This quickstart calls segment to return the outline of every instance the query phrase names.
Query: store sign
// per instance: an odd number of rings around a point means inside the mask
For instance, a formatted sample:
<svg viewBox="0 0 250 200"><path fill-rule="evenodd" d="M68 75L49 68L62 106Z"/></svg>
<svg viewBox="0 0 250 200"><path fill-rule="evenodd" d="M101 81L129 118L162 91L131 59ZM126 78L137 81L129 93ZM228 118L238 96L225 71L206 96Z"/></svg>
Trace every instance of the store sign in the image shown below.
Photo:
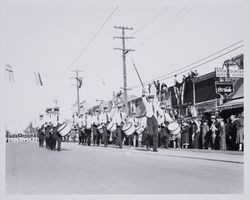
<svg viewBox="0 0 250 200"><path fill-rule="evenodd" d="M46 113L50 114L52 112L52 108L47 108L46 111Z"/></svg>
<svg viewBox="0 0 250 200"><path fill-rule="evenodd" d="M57 107L53 109L55 113L56 112L59 112L59 107Z"/></svg>
<svg viewBox="0 0 250 200"><path fill-rule="evenodd" d="M216 93L224 96L227 96L233 93L234 93L234 87L232 82L215 82L215 85Z"/></svg>
<svg viewBox="0 0 250 200"><path fill-rule="evenodd" d="M244 78L244 70L242 69L238 69L234 68L230 69L229 67L229 77L236 78ZM215 68L216 73L216 77L227 77L227 69L225 68Z"/></svg>

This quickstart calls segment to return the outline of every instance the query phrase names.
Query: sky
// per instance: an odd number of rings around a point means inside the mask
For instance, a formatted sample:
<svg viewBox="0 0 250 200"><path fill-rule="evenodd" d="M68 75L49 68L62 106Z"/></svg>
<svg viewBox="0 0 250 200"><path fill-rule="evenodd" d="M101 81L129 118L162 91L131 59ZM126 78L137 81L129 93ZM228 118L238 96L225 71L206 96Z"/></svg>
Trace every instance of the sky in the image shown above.
<svg viewBox="0 0 250 200"><path fill-rule="evenodd" d="M120 39L113 39L113 36L121 36L121 29L114 29L114 25L132 27L134 29L125 31L126 36L134 36L134 39L126 40L126 47L136 50L127 54L127 67L128 87L140 84L130 59L132 57L143 81L151 80L187 65L246 38L246 8L244 0L225 0L217 1L213 0L201 2L197 1L144 1L140 0L130 1L116 1L112 0L102 1L36 0L2 0L0 8L0 26L1 30L0 37L0 86L2 97L0 101L1 111L1 123L8 127L13 127L22 129L31 121L35 121L39 114L43 113L46 107L55 106L53 99L58 98L63 118L71 118L71 106L76 102L76 95L75 80L69 78L75 75L71 70L77 69L82 70L83 86L80 90L80 101L86 100L91 105L98 99L108 100L112 98L113 91L119 91L123 84L121 51L112 49L116 47L121 47L122 43ZM200 75L213 71L215 67L221 67L223 61L244 52L244 47L197 68ZM7 73L5 69L5 64L11 65L13 69L15 82L9 82ZM36 84L34 72L40 72L44 85L40 86ZM129 91L129 94L141 95L141 86ZM173 83L173 78L164 80L170 87ZM104 23L118 5L118 7L108 21ZM93 35L104 25L92 41Z"/></svg>

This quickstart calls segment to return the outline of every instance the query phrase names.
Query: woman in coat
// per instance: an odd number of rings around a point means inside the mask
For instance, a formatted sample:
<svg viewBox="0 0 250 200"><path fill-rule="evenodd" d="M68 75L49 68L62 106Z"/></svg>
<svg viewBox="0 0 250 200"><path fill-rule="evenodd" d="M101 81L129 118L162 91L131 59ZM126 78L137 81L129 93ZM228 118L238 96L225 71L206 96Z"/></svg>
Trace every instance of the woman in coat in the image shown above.
<svg viewBox="0 0 250 200"><path fill-rule="evenodd" d="M195 129L195 133L194 137L193 148L198 149L200 149L200 145L201 147L200 142L201 133L200 126L200 121L195 119L194 121Z"/></svg>
<svg viewBox="0 0 250 200"><path fill-rule="evenodd" d="M237 132L236 143L237 143L239 147L239 151L243 151L244 137L244 119L243 112L239 117L237 125Z"/></svg>
<svg viewBox="0 0 250 200"><path fill-rule="evenodd" d="M181 129L182 137L181 136L182 140L182 148L188 148L189 144L189 128L190 128L188 123L184 122L183 121Z"/></svg>
<svg viewBox="0 0 250 200"><path fill-rule="evenodd" d="M204 120L204 121L201 128L202 134L202 145L203 149L207 149L208 147L208 142L209 144L208 138L209 140L208 136L209 137L208 135L209 129L208 121L206 120Z"/></svg>
<svg viewBox="0 0 250 200"><path fill-rule="evenodd" d="M219 128L220 144L220 150L224 150L228 149L226 147L226 129L225 124L223 119L221 119L219 123Z"/></svg>

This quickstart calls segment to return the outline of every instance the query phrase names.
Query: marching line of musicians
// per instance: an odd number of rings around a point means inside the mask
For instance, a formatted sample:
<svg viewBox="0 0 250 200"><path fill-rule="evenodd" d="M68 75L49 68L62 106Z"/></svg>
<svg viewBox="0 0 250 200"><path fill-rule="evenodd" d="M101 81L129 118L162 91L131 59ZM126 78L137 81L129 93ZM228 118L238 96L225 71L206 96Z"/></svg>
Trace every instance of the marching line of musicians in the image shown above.
<svg viewBox="0 0 250 200"><path fill-rule="evenodd" d="M146 116L140 118L136 117L133 111L129 117L123 110L123 104L118 105L110 111L107 106L100 110L90 110L85 113L85 116L81 115L77 116L76 122L74 128L70 131L75 135L77 135L79 144L91 146L92 145L100 146L102 144L105 148L110 144L119 148L125 145L140 147L145 147L148 151L151 149L156 152L159 147L169 148L171 146L175 148L188 148L190 147L200 149L205 148L237 150L236 143L238 140L243 145L243 136L238 134L239 131L243 135L243 130L237 131L234 123L231 128L231 143L227 149L225 127L220 119L218 123L212 119L212 123L210 124L206 121L201 121L194 118L188 121L182 119L178 119L171 115L169 113L165 106L160 104L155 95L149 94L143 90L142 94L142 99L146 109ZM70 134L64 135L59 131L63 124L52 122L46 122L38 128L39 146L42 147L45 141L47 150L48 149L61 151L61 141L68 141L69 135ZM237 123L237 126L243 125L243 121L242 123ZM217 131L218 138L217 137L215 133ZM233 137L235 141L232 141ZM219 129L220 131L218 136Z"/></svg>

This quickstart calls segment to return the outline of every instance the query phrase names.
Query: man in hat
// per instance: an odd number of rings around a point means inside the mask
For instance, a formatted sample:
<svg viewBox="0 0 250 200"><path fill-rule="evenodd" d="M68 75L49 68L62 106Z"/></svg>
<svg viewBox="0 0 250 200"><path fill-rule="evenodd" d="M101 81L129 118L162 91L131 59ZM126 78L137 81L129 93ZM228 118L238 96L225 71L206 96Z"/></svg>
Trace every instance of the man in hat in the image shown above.
<svg viewBox="0 0 250 200"><path fill-rule="evenodd" d="M149 95L151 94L146 95L146 91L144 90L143 89L142 96L142 100L144 104L146 109L147 123L148 134L146 138L147 147L147 150L150 150L150 144L153 139L153 151L155 152L159 151L157 150L158 144L158 129L157 114L156 116L157 110L160 115L162 114L161 108L160 110L159 104L160 103L156 102L155 97L154 95Z"/></svg>
<svg viewBox="0 0 250 200"><path fill-rule="evenodd" d="M92 114L90 110L86 112L85 115L85 131L86 139L86 143L89 147L91 144L91 135L92 119L91 114Z"/></svg>
<svg viewBox="0 0 250 200"><path fill-rule="evenodd" d="M94 146L95 144L99 146L100 138L100 134L97 128L98 127L100 122L99 121L99 110L97 109L96 108L93 116L92 115L92 120L93 136L93 142Z"/></svg>
<svg viewBox="0 0 250 200"><path fill-rule="evenodd" d="M122 110L122 106L123 105L119 104L116 109L113 117L113 121L116 125L117 129L117 140L116 144L118 144L120 149L122 148L122 139L123 141L122 127L126 120L126 115Z"/></svg>
<svg viewBox="0 0 250 200"><path fill-rule="evenodd" d="M83 144L82 145L86 143L86 138L84 130L85 124L85 119L84 121L83 116L81 113L80 118L80 123L79 121L80 125L79 123L80 131L79 129L81 137L81 142L79 142Z"/></svg>
<svg viewBox="0 0 250 200"><path fill-rule="evenodd" d="M137 135L135 131L134 133L133 133L130 135L126 137L126 142L131 148L131 145L134 145L135 146L137 139ZM138 125L138 121L135 116L135 112L133 111L131 111L131 115L128 117L127 122L133 123L132 124L132 126L136 127Z"/></svg>
<svg viewBox="0 0 250 200"><path fill-rule="evenodd" d="M237 118L236 119L236 115L231 115L230 117L231 123L229 131L229 143L231 148L229 149L232 150L236 150L238 149L236 144L237 132L239 122Z"/></svg>
<svg viewBox="0 0 250 200"><path fill-rule="evenodd" d="M39 143L39 147L43 147L44 139L44 124L43 115L40 115L39 118L39 124L38 133Z"/></svg>
<svg viewBox="0 0 250 200"><path fill-rule="evenodd" d="M81 126L82 122L82 115L79 114L76 120L77 121L76 132L78 135L78 142L79 146L81 144L83 144L83 134Z"/></svg>
<svg viewBox="0 0 250 200"><path fill-rule="evenodd" d="M52 122L52 127L53 125L52 132L51 144L51 148L54 152L56 149L56 143L58 135L58 130L60 126L60 125L57 121L56 117L53 117Z"/></svg>
<svg viewBox="0 0 250 200"><path fill-rule="evenodd" d="M49 123L45 122L45 138L46 148L49 149L50 149L50 144L51 136L50 132L52 128L52 125Z"/></svg>
<svg viewBox="0 0 250 200"><path fill-rule="evenodd" d="M131 121L132 119L132 123L136 128L139 124L139 121L138 120L135 116L136 112L135 114L135 111L132 111L131 115L132 113L132 117ZM134 136L132 136L133 142L133 144L135 147L139 145L138 139L138 135L135 131L132 135Z"/></svg>
<svg viewBox="0 0 250 200"><path fill-rule="evenodd" d="M162 116L160 120L161 134L161 144L165 147L163 148L168 148L169 146L169 141L170 133L167 127L169 123L173 122L173 121L168 112L165 105L164 106L162 103L161 108L163 112Z"/></svg>
<svg viewBox="0 0 250 200"><path fill-rule="evenodd" d="M103 130L103 142L105 147L109 146L108 145L108 140L109 136L107 128L107 126L110 121L110 113L109 115L107 106L104 106L103 111L100 115L100 122L102 126Z"/></svg>
<svg viewBox="0 0 250 200"><path fill-rule="evenodd" d="M61 151L61 146L62 138L61 134L57 131L57 150L60 151ZM58 122L57 129L58 131L59 127L63 124L59 123Z"/></svg>

